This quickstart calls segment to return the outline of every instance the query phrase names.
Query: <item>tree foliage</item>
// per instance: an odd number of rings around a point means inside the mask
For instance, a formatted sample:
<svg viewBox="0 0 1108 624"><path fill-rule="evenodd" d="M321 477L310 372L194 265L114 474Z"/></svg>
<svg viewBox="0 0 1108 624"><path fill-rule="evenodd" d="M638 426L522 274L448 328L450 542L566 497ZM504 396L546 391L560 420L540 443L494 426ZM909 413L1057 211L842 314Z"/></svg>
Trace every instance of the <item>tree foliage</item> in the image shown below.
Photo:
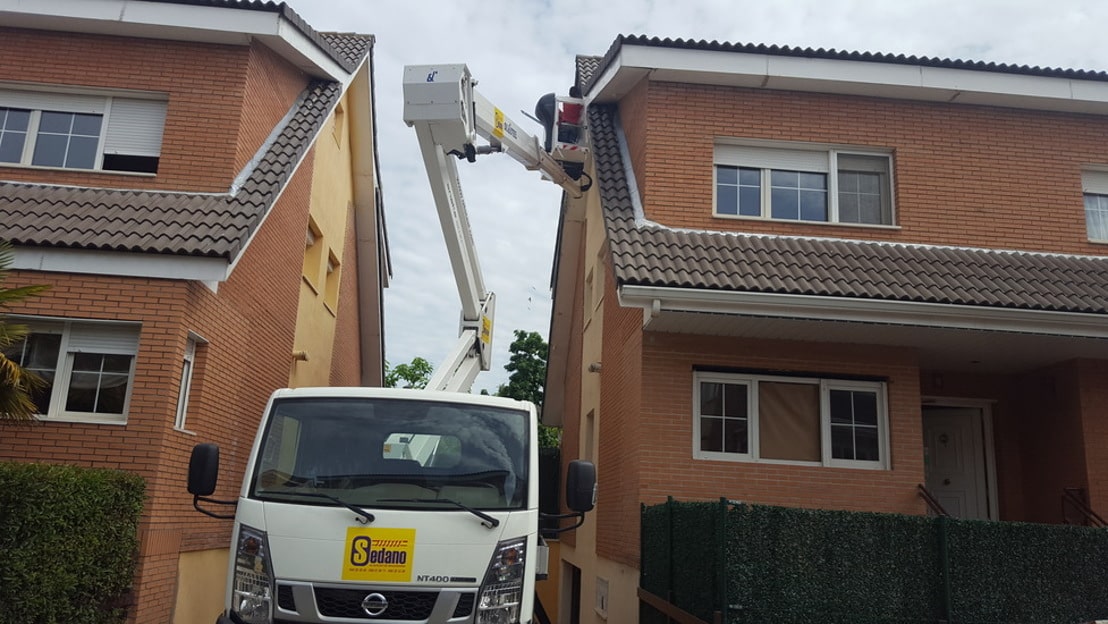
<svg viewBox="0 0 1108 624"><path fill-rule="evenodd" d="M530 332L516 329L514 333L515 338L509 347L510 356L508 364L504 367L510 374L508 383L499 386L497 396L529 401L541 407L544 400L544 390L549 350L548 343L536 332ZM544 448L560 446L561 428L539 425L539 445Z"/></svg>
<svg viewBox="0 0 1108 624"><path fill-rule="evenodd" d="M7 243L0 241L0 420L30 420L38 411L32 398L32 393L46 383L40 377L22 368L19 364L8 357L11 350L23 340L27 333L27 327L9 322L4 314L5 309L17 302L40 293L46 286L27 286L15 288L5 288L4 283L13 259L11 247Z"/></svg>
<svg viewBox="0 0 1108 624"><path fill-rule="evenodd" d="M421 357L416 357L409 363L402 363L393 367L386 360L384 382L385 387L416 389L425 388L430 379L433 372L433 367L427 360Z"/></svg>
<svg viewBox="0 0 1108 624"><path fill-rule="evenodd" d="M509 347L510 357L504 368L510 373L508 383L500 386L496 395L531 402L542 406L544 395L544 387L549 346L539 333L516 329L514 332L515 338Z"/></svg>

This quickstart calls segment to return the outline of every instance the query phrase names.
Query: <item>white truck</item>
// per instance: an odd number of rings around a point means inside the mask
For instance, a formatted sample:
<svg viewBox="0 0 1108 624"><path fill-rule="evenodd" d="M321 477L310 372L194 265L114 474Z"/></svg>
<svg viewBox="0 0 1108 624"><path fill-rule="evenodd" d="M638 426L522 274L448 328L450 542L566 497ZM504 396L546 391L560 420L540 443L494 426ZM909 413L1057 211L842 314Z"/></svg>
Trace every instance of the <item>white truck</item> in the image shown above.
<svg viewBox="0 0 1108 624"><path fill-rule="evenodd" d="M546 574L548 551L539 529L538 413L531 403L467 393L477 372L489 368L493 296L484 289L470 236L453 155L472 160L478 154L504 151L567 189L581 191L580 154L553 158L560 142L542 143L522 131L472 89L475 84L464 65L408 67L405 74L405 119L417 131L462 299L462 325L458 348L438 367L427 389L311 388L277 390L270 398L253 445L237 501L211 499L218 478L219 450L215 444L197 444L190 460L187 486L197 510L210 516L234 519L224 612L216 624L357 623L524 623L547 619L535 596L535 581ZM565 503L572 513L552 517L576 522L557 531L577 528L595 502L595 469L591 463L576 460L568 465ZM202 507L199 503L235 505L235 514L218 514ZM565 144L559 149L578 153L584 148ZM490 143L476 146L478 134Z"/></svg>

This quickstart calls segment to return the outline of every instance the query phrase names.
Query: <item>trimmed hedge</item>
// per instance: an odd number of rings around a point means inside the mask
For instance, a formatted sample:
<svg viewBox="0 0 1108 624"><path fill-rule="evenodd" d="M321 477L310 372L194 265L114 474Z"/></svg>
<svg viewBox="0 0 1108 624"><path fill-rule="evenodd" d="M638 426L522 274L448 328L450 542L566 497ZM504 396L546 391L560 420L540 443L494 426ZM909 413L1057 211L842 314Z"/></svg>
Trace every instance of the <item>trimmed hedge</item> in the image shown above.
<svg viewBox="0 0 1108 624"><path fill-rule="evenodd" d="M0 463L0 624L55 624L66 623L113 624L125 620L124 599L132 585L138 544L137 528L144 501L144 481L136 475L119 471L44 464Z"/></svg>
<svg viewBox="0 0 1108 624"><path fill-rule="evenodd" d="M1108 617L1108 530L1074 526L958 520L905 515L800 509L718 502L671 502L642 509L641 587L709 623L717 611L730 623L921 624L942 621L948 616L956 624L1070 624ZM643 606L640 622L665 622L653 608Z"/></svg>

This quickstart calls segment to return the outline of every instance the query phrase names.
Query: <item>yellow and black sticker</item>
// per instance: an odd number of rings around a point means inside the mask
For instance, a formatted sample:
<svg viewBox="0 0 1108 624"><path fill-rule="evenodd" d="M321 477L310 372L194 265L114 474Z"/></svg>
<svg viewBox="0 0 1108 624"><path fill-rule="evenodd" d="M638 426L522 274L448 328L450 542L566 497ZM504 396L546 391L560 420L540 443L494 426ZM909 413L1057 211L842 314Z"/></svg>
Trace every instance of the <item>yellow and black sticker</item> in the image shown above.
<svg viewBox="0 0 1108 624"><path fill-rule="evenodd" d="M394 529L351 527L347 531L346 544L342 576L342 580L365 581L410 582L414 556L415 529Z"/></svg>

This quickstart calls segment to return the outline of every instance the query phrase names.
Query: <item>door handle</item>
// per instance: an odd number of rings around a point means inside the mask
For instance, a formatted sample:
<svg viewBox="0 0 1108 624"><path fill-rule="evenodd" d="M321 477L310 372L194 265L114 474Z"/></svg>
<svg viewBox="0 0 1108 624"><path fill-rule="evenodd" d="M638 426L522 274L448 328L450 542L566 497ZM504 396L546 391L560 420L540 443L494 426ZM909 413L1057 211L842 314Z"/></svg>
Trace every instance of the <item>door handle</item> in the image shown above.
<svg viewBox="0 0 1108 624"><path fill-rule="evenodd" d="M944 478L943 485L949 486L951 482L949 478L945 479Z"/></svg>

